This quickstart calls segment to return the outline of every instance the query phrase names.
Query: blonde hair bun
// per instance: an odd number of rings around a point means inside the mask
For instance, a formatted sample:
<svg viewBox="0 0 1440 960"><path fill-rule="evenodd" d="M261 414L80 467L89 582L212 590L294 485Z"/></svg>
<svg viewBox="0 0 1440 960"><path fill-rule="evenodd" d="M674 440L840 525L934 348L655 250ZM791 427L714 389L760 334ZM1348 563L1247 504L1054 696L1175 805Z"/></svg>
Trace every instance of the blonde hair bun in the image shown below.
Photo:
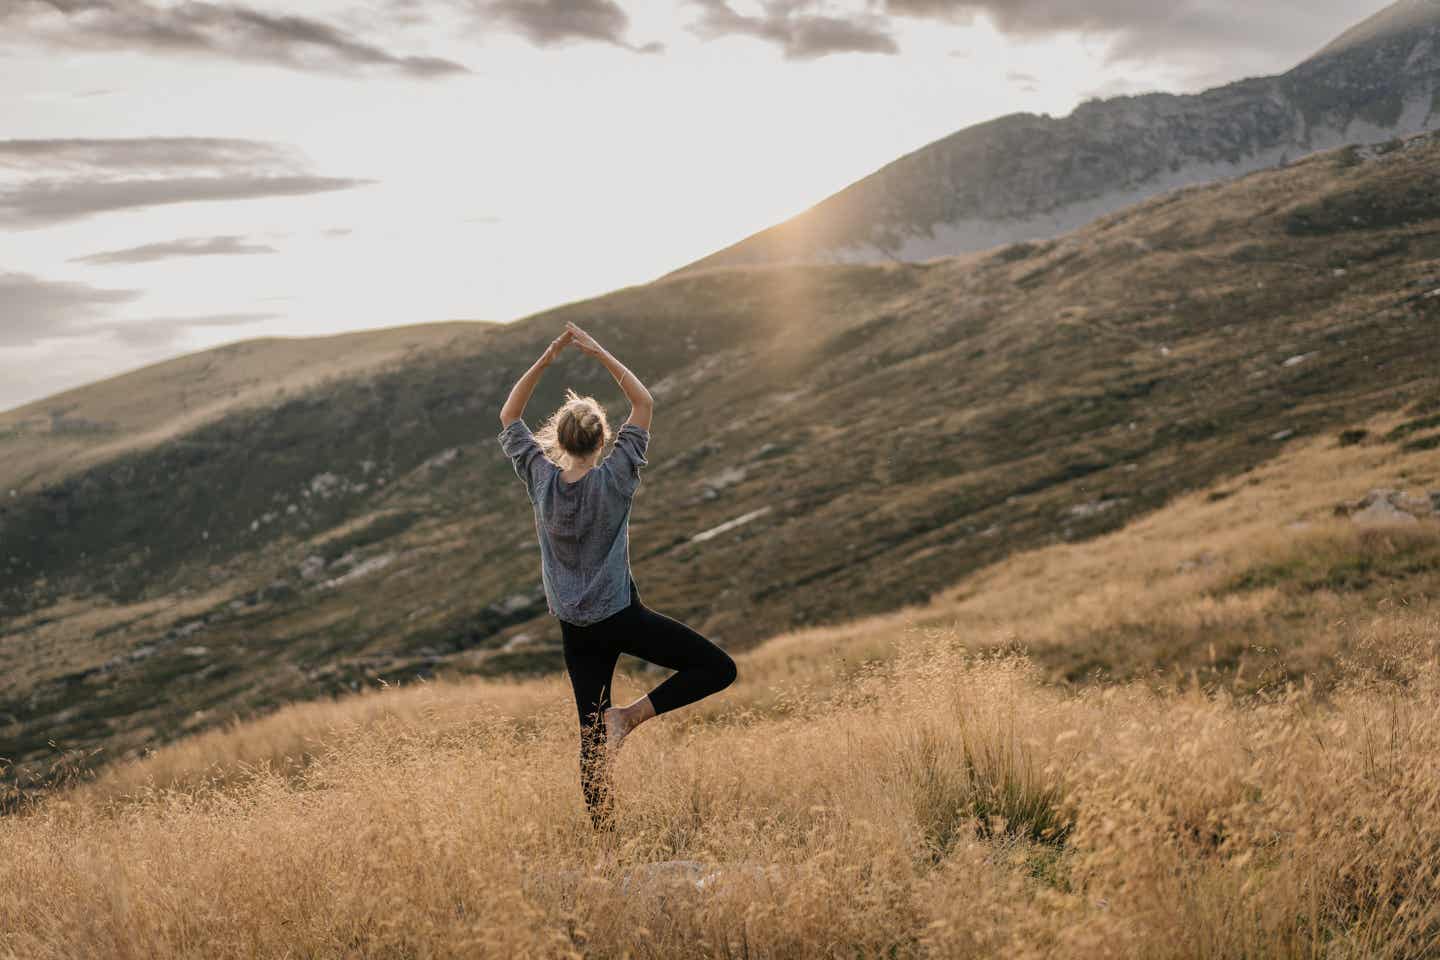
<svg viewBox="0 0 1440 960"><path fill-rule="evenodd" d="M588 456L614 438L603 408L593 396L582 396L567 386L564 401L535 434L547 458L559 465L564 466L568 458Z"/></svg>

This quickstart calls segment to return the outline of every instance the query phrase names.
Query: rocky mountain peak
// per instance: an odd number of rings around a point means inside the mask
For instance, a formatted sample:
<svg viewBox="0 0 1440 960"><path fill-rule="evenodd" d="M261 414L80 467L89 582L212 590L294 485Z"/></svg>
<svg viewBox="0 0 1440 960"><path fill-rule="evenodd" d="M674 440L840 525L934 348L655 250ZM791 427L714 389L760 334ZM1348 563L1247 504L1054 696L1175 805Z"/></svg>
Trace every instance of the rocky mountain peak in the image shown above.
<svg viewBox="0 0 1440 960"><path fill-rule="evenodd" d="M1171 189L1230 178L1292 162L1308 154L1345 145L1377 143L1440 128L1440 0L1400 0L1342 34L1321 51L1283 75L1246 79L1189 96L1155 93L1087 101L1065 117L1020 113L967 127L896 160L796 216L675 271L759 263L920 261L1057 236L1113 211Z"/></svg>
<svg viewBox="0 0 1440 960"><path fill-rule="evenodd" d="M1396 39L1412 33L1440 28L1440 0L1398 0L1396 2L1346 31L1316 54L1310 61L1317 60L1352 50L1357 47Z"/></svg>

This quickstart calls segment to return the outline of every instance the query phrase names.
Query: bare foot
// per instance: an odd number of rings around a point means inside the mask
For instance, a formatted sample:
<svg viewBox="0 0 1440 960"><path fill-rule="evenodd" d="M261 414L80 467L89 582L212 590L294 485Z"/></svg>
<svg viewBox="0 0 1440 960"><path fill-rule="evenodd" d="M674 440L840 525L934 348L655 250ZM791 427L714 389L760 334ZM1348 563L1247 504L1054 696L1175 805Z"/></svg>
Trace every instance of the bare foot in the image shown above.
<svg viewBox="0 0 1440 960"><path fill-rule="evenodd" d="M609 707L604 712L604 724L606 732L606 751L608 756L613 757L617 752L623 740L633 727L629 719L626 708Z"/></svg>
<svg viewBox="0 0 1440 960"><path fill-rule="evenodd" d="M611 707L606 709L603 716L607 737L607 756L614 757L624 739L635 727L656 716L651 700L646 696L625 707Z"/></svg>

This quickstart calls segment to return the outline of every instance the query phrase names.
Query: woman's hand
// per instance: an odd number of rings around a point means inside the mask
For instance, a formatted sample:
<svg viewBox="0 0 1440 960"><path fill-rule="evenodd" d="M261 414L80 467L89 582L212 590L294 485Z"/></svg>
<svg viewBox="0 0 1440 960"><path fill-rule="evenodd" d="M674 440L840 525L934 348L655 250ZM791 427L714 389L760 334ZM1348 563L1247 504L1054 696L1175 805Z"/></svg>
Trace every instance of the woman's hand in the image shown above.
<svg viewBox="0 0 1440 960"><path fill-rule="evenodd" d="M582 330L572 322L567 321L567 333L571 335L576 346L584 352L592 356L601 356L605 351L592 336Z"/></svg>
<svg viewBox="0 0 1440 960"><path fill-rule="evenodd" d="M552 362L563 350L565 346L574 340L574 333L568 329L551 341L540 361L546 365Z"/></svg>

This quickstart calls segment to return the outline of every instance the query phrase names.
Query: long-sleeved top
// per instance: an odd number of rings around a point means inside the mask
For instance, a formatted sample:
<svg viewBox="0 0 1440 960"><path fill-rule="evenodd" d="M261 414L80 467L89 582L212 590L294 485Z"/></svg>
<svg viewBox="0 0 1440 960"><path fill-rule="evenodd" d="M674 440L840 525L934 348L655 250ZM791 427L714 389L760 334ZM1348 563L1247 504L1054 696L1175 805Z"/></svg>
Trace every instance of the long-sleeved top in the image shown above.
<svg viewBox="0 0 1440 960"><path fill-rule="evenodd" d="M548 459L523 418L511 422L502 429L497 438L524 484L533 507L541 555L541 574L550 614L575 625L590 625L622 610L630 603L628 524L633 498L640 484L640 470L645 464L650 431L627 421L616 434L613 449L603 461L572 484L561 479L561 468Z"/></svg>

